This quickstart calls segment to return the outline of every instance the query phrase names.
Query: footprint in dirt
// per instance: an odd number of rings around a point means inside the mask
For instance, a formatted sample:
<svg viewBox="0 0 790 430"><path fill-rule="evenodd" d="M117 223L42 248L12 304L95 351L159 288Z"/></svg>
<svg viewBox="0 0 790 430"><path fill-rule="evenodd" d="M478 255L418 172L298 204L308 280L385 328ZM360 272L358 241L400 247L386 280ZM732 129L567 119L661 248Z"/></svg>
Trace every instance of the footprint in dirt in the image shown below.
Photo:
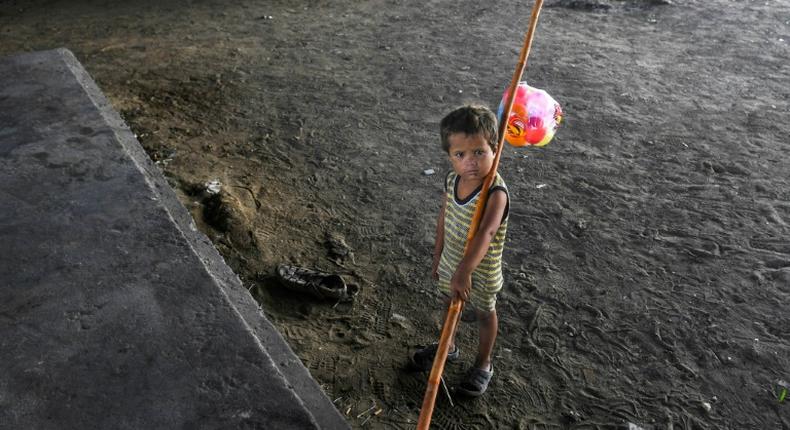
<svg viewBox="0 0 790 430"><path fill-rule="evenodd" d="M613 2L608 0L560 0L547 4L546 7L554 7L587 12L607 12L614 8ZM671 5L671 0L649 0L647 1L624 1L617 2L618 6L632 9L634 8L645 9L657 6Z"/></svg>
<svg viewBox="0 0 790 430"><path fill-rule="evenodd" d="M342 267L346 261L349 260L353 263L355 263L354 254L352 248L346 243L345 239L341 234L334 232L327 232L326 234L325 243L330 259Z"/></svg>
<svg viewBox="0 0 790 430"><path fill-rule="evenodd" d="M548 7L555 7L583 11L607 11L611 9L612 5L604 1L588 0L561 0L545 5Z"/></svg>

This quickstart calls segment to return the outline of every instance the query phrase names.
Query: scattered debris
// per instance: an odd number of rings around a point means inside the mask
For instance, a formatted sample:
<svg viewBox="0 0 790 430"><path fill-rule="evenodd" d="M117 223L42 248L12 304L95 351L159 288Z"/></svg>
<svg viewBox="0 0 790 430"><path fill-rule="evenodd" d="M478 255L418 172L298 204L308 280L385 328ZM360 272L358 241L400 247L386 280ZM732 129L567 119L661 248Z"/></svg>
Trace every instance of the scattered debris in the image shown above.
<svg viewBox="0 0 790 430"><path fill-rule="evenodd" d="M431 168L423 171L423 174L426 176L430 176L435 174L435 170Z"/></svg>
<svg viewBox="0 0 790 430"><path fill-rule="evenodd" d="M326 237L325 244L327 248L329 256L335 263L342 266L345 260L349 259L354 263L354 255L352 249L346 242L344 237L338 233L331 232L327 232Z"/></svg>
<svg viewBox="0 0 790 430"><path fill-rule="evenodd" d="M776 382L780 389L777 397L779 403L783 403L787 397L788 389L790 389L790 384L784 380L779 380Z"/></svg>
<svg viewBox="0 0 790 430"><path fill-rule="evenodd" d="M204 184L205 186L206 191L210 194L218 194L221 190L222 185L220 181L218 179L214 179L214 180L209 181Z"/></svg>
<svg viewBox="0 0 790 430"><path fill-rule="evenodd" d="M393 312L390 318L390 321L394 324L399 326L402 328L407 329L409 328L408 323L408 319L404 316Z"/></svg>
<svg viewBox="0 0 790 430"><path fill-rule="evenodd" d="M563 418L569 423L576 423L580 421L582 419L580 414L576 411L571 409L562 413Z"/></svg>
<svg viewBox="0 0 790 430"><path fill-rule="evenodd" d="M539 184L535 187L538 189L541 189L547 186L547 184L543 183L545 184Z"/></svg>
<svg viewBox="0 0 790 430"><path fill-rule="evenodd" d="M357 415L357 419L358 419L367 414L371 412L377 407L375 403L374 401L373 406Z"/></svg>
<svg viewBox="0 0 790 430"><path fill-rule="evenodd" d="M454 404L448 388L444 378L445 377L440 377L441 386L443 387L443 391L448 399L451 407L454 407Z"/></svg>

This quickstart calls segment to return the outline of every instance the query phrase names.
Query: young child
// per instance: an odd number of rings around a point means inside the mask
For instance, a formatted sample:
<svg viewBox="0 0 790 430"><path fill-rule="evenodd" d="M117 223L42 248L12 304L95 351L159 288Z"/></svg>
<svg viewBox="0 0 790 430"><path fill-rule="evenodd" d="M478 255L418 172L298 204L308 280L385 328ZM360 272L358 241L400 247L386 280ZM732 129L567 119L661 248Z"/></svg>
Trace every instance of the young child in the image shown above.
<svg viewBox="0 0 790 430"><path fill-rule="evenodd" d="M449 303L449 298L458 297L474 307L479 327L479 339L477 357L457 390L463 394L478 397L485 392L493 375L492 352L498 329L498 322L495 307L497 294L504 285L501 266L507 223L509 197L505 183L498 174L492 184L483 216L477 233L464 254L468 231L484 180L492 167L497 143L497 119L488 108L480 106L463 106L449 113L440 123L442 147L448 154L452 168L445 180L445 196L438 219L432 269L432 275ZM415 352L411 358L412 367L419 370L430 370L437 348L435 344ZM459 351L452 338L447 360L454 361L459 358Z"/></svg>

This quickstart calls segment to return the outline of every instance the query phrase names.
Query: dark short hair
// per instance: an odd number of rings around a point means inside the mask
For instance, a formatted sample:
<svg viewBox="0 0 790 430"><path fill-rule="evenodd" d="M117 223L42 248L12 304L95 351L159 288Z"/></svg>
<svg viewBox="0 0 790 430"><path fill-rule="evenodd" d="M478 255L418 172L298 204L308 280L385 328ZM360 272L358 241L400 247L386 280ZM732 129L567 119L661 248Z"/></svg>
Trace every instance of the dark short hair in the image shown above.
<svg viewBox="0 0 790 430"><path fill-rule="evenodd" d="M466 105L455 109L444 117L440 123L440 128L442 147L444 151L449 153L449 136L456 133L463 133L467 135L473 135L481 133L488 143L494 152L496 152L498 142L497 119L493 112L487 107L480 105Z"/></svg>

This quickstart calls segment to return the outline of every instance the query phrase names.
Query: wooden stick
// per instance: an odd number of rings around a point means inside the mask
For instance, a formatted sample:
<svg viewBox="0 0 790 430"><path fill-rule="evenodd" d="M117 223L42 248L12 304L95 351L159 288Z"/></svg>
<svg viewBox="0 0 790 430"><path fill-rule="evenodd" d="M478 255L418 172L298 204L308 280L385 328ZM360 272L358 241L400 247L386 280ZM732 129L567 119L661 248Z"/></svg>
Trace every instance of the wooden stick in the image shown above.
<svg viewBox="0 0 790 430"><path fill-rule="evenodd" d="M492 167L485 179L475 211L469 229L466 245L465 252L478 230L487 201L490 187L494 180L504 145L508 119L512 110L518 85L523 75L543 1L536 0L532 10L529 26L516 69L512 78L498 131L498 143ZM450 344L450 340L453 336L459 321L464 302L460 298L454 297L450 303L427 385L423 402L416 429L423 430L428 430L430 425L439 385Z"/></svg>

